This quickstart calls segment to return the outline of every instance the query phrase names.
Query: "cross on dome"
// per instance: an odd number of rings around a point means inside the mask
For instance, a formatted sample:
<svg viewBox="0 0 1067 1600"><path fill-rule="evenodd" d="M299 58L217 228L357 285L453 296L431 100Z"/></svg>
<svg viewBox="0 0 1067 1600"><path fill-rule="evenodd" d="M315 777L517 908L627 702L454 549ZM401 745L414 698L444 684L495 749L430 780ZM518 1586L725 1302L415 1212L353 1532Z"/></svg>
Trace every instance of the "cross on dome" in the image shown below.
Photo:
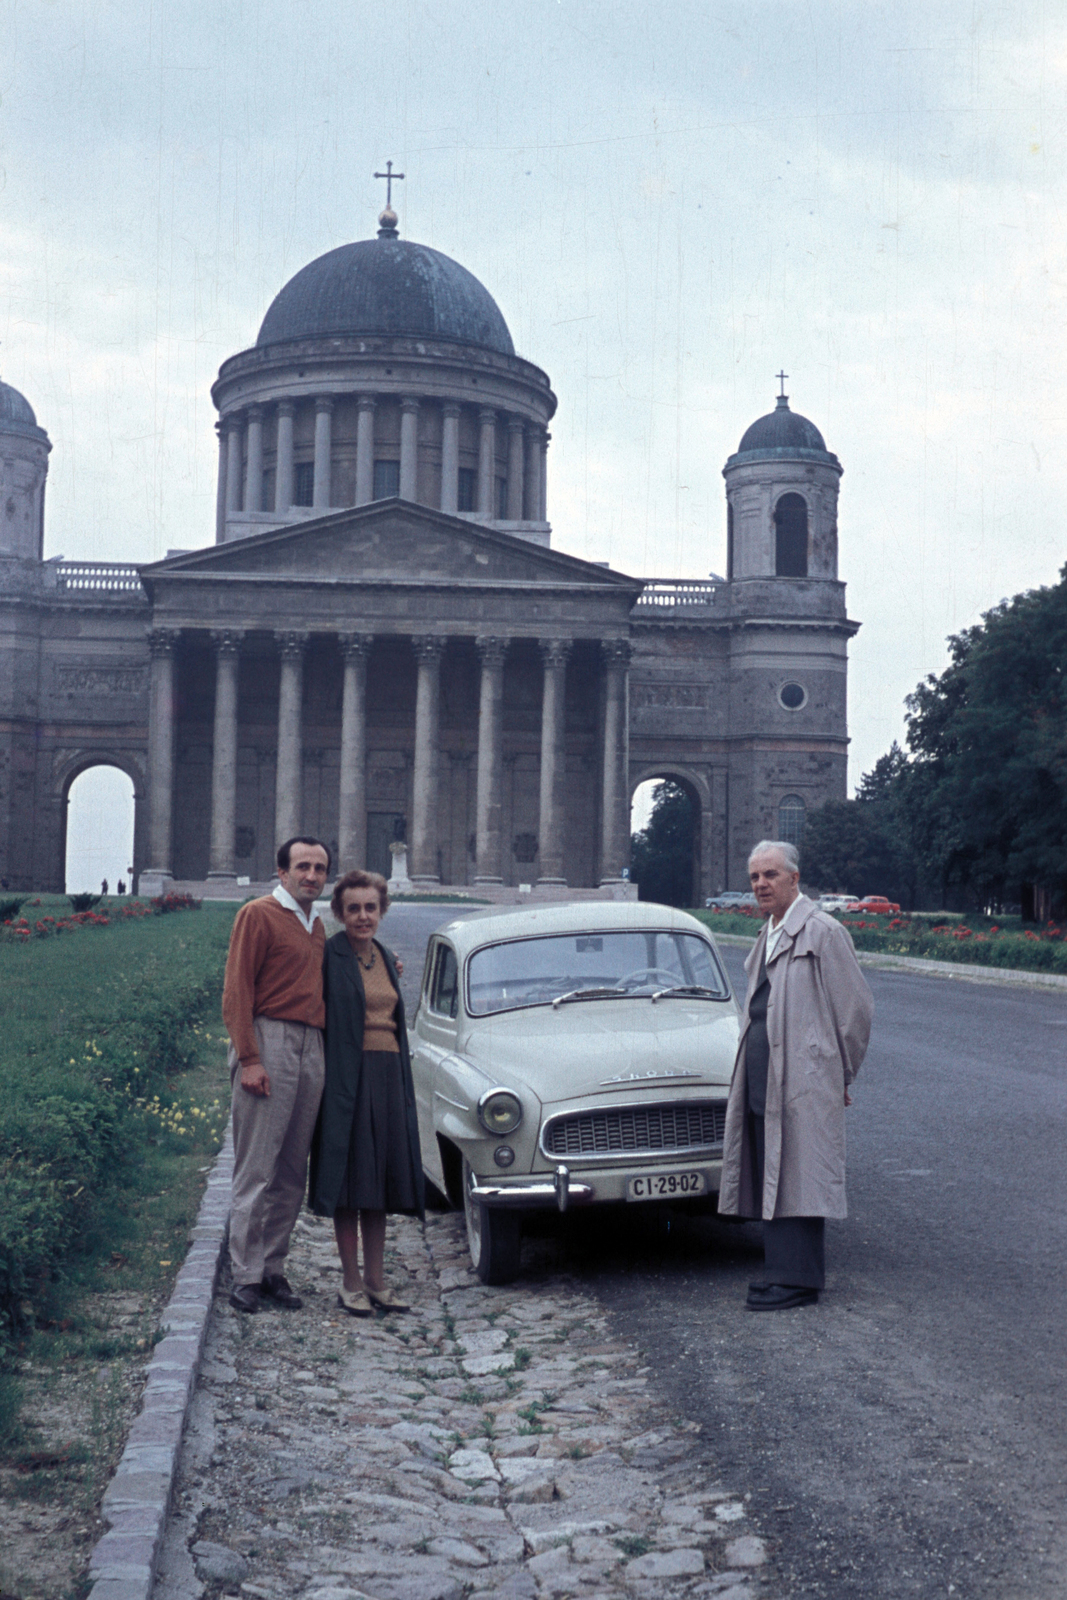
<svg viewBox="0 0 1067 1600"><path fill-rule="evenodd" d="M384 179L387 183L387 204L379 216L380 225L378 235L382 239L396 239L398 235L397 227L398 217L391 204L391 186L393 181L403 179L405 174L393 172L392 160L386 162L386 171L373 174L376 179Z"/></svg>

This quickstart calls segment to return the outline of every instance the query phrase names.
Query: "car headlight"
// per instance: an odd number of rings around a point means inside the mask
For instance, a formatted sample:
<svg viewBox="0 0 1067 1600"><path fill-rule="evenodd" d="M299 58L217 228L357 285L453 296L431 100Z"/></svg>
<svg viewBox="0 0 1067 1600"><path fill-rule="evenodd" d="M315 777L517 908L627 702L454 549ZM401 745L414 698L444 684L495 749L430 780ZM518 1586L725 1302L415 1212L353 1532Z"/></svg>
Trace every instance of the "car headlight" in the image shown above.
<svg viewBox="0 0 1067 1600"><path fill-rule="evenodd" d="M494 1136L508 1135L518 1128L522 1120L522 1104L514 1093L501 1089L493 1089L485 1093L480 1099L478 1105L478 1117L483 1127Z"/></svg>

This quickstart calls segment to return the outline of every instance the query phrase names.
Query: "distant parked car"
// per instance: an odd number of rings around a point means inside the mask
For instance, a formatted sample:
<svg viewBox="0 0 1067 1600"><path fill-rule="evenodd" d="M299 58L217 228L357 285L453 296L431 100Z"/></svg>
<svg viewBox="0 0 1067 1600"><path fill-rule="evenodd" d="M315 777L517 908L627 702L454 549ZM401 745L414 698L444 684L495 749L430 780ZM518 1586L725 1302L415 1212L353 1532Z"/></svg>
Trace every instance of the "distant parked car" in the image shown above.
<svg viewBox="0 0 1067 1600"><path fill-rule="evenodd" d="M885 896L869 895L859 899L851 901L844 909L848 914L861 913L880 915L900 912L900 904L889 901Z"/></svg>
<svg viewBox="0 0 1067 1600"><path fill-rule="evenodd" d="M738 1013L709 930L687 913L652 903L588 903L539 908L448 923L430 939L419 1005L411 1030L412 1064L424 1171L434 1186L464 1210L471 1260L482 1282L504 1284L520 1270L522 1215L533 1210L615 1202L713 1204L720 1182L726 1102L738 1040Z"/></svg>
<svg viewBox="0 0 1067 1600"><path fill-rule="evenodd" d="M843 911L849 906L855 903L856 897L837 893L820 895L817 903L820 909L828 912Z"/></svg>
<svg viewBox="0 0 1067 1600"><path fill-rule="evenodd" d="M725 891L717 895L708 897L705 902L705 909L724 911L741 908L758 908L758 903L754 894L750 892L732 891Z"/></svg>

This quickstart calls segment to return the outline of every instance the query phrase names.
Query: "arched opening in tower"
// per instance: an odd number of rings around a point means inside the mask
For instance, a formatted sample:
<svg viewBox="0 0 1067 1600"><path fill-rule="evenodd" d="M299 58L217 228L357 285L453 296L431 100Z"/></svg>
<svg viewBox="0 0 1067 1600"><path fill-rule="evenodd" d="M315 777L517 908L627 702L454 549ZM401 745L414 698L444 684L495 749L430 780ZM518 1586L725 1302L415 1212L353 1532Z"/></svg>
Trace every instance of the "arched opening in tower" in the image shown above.
<svg viewBox="0 0 1067 1600"><path fill-rule="evenodd" d="M776 577L806 577L808 573L808 510L806 501L800 494L787 493L778 501L774 514L776 533Z"/></svg>

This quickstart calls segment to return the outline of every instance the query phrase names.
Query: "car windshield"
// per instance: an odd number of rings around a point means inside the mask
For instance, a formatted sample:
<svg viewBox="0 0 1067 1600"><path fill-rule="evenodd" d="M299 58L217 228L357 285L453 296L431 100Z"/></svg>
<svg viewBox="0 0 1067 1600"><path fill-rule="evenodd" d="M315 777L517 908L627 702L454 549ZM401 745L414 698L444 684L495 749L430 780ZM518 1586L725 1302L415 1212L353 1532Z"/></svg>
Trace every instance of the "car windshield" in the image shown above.
<svg viewBox="0 0 1067 1600"><path fill-rule="evenodd" d="M469 959L467 973L468 1011L475 1016L528 1006L584 999L623 999L686 990L685 998L725 1000L730 992L711 946L699 935L650 929L637 931L571 934L501 942L478 950Z"/></svg>

